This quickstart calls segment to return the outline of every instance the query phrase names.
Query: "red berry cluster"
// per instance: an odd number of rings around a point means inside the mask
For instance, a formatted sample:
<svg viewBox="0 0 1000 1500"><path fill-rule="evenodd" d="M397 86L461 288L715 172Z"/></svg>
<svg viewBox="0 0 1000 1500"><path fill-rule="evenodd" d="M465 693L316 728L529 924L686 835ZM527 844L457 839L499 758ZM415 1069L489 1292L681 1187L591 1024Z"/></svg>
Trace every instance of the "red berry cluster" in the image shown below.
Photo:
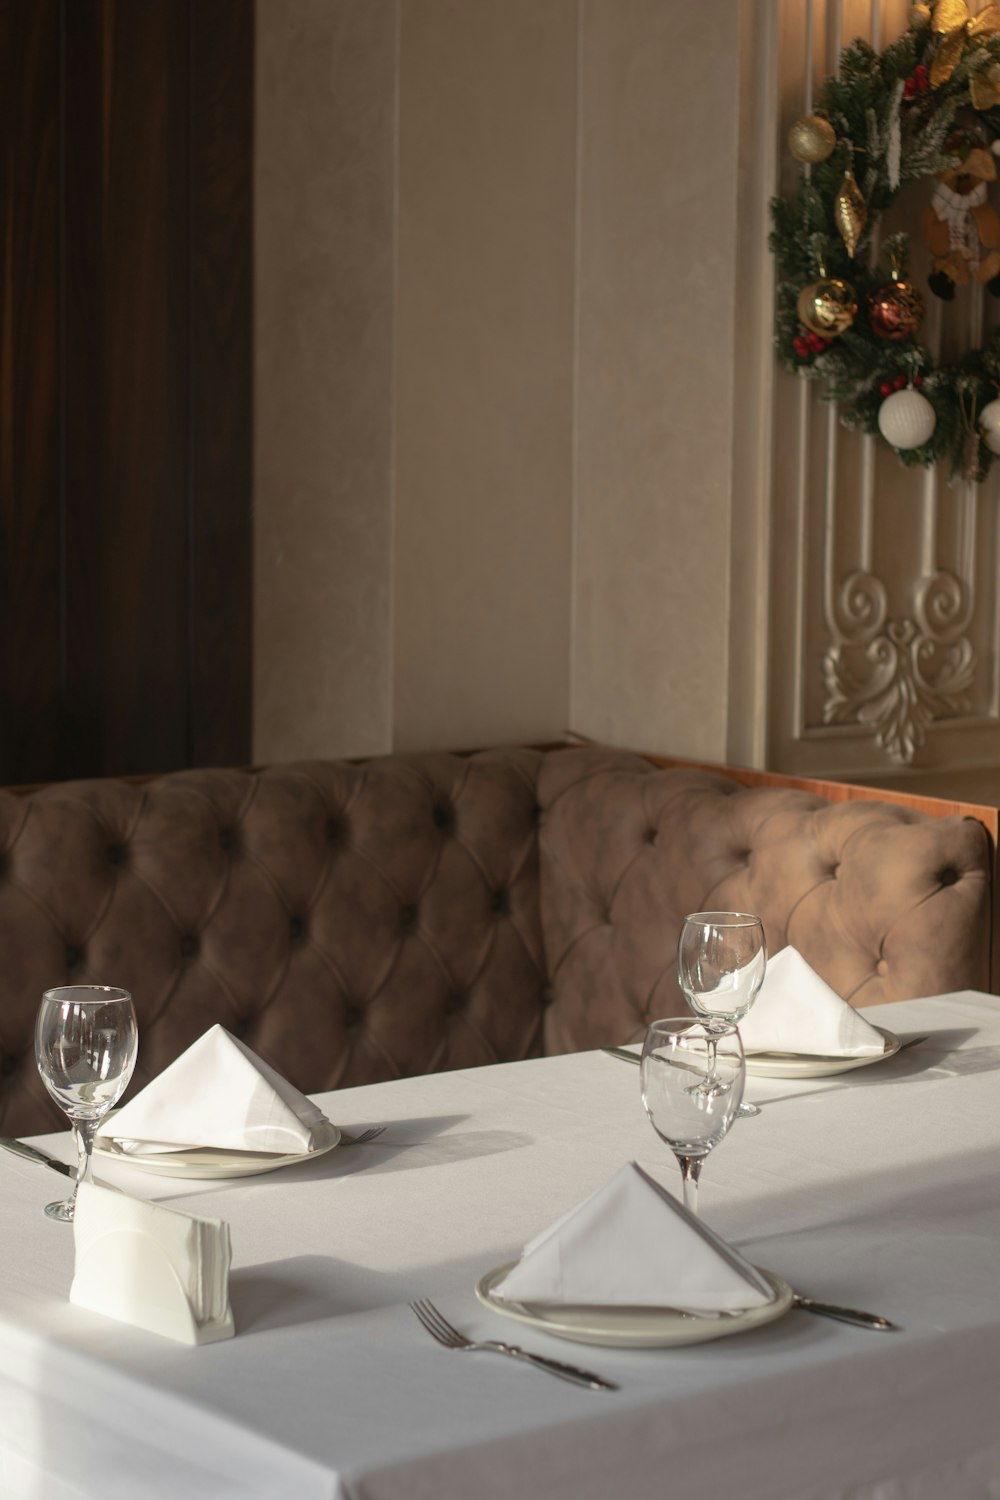
<svg viewBox="0 0 1000 1500"><path fill-rule="evenodd" d="M831 346L832 340L807 330L803 329L792 341L794 351L799 358L805 360L821 353Z"/></svg>
<svg viewBox="0 0 1000 1500"><path fill-rule="evenodd" d="M915 68L913 74L905 79L903 93L904 102L911 103L923 102L925 96L930 92L930 82L927 68L922 64L918 64Z"/></svg>
<svg viewBox="0 0 1000 1500"><path fill-rule="evenodd" d="M908 383L906 374L897 374L892 381L887 380L880 383L879 389L882 396L887 397L895 391L904 389ZM916 387L920 387L923 383L923 377L918 374L913 379L912 384Z"/></svg>

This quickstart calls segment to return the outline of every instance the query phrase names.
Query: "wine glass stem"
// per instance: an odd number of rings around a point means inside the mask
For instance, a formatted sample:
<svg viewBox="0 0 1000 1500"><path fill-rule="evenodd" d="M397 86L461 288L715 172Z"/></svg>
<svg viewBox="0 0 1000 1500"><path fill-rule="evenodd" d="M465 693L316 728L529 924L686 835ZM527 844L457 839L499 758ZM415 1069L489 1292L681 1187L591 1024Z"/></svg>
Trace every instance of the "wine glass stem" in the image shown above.
<svg viewBox="0 0 1000 1500"><path fill-rule="evenodd" d="M678 1158L682 1174L684 1207L697 1217L698 1211L698 1187L703 1158L697 1157L683 1156Z"/></svg>
<svg viewBox="0 0 1000 1500"><path fill-rule="evenodd" d="M74 1205L80 1184L90 1180L93 1139L95 1127L95 1122L90 1120L75 1120L74 1125L74 1131L78 1152L78 1161L77 1178L72 1197Z"/></svg>

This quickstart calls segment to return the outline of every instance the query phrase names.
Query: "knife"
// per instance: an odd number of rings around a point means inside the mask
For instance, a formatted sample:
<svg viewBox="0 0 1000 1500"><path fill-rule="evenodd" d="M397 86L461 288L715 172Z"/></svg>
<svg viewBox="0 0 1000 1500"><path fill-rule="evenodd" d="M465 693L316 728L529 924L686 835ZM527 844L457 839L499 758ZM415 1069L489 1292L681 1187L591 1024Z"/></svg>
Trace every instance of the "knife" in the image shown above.
<svg viewBox="0 0 1000 1500"><path fill-rule="evenodd" d="M45 1165L58 1172L71 1178L76 1178L76 1168L61 1161L36 1148L17 1139L0 1137L0 1146L30 1162Z"/></svg>
<svg viewBox="0 0 1000 1500"><path fill-rule="evenodd" d="M641 1055L626 1048L620 1047L605 1047L600 1050L606 1054L636 1064L641 1063ZM915 1036L901 1043L897 1053L927 1040L927 1036ZM781 1054L794 1056L797 1054Z"/></svg>
<svg viewBox="0 0 1000 1500"><path fill-rule="evenodd" d="M898 1331L898 1326L883 1317L870 1313L822 1302L793 1292L793 1306L806 1311L857 1326L878 1331Z"/></svg>

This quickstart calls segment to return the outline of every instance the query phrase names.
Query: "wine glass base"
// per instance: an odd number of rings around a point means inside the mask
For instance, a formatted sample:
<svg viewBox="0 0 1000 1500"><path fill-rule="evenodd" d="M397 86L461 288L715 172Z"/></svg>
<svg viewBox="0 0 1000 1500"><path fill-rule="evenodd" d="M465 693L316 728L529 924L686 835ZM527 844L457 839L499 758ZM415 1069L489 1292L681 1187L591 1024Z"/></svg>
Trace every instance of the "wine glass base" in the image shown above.
<svg viewBox="0 0 1000 1500"><path fill-rule="evenodd" d="M45 1206L44 1212L47 1217L62 1222L73 1222L75 1213L75 1202L71 1199L58 1202L52 1202Z"/></svg>
<svg viewBox="0 0 1000 1500"><path fill-rule="evenodd" d="M737 1118L750 1118L760 1116L761 1112L760 1108L754 1104L744 1100L740 1105L737 1111Z"/></svg>

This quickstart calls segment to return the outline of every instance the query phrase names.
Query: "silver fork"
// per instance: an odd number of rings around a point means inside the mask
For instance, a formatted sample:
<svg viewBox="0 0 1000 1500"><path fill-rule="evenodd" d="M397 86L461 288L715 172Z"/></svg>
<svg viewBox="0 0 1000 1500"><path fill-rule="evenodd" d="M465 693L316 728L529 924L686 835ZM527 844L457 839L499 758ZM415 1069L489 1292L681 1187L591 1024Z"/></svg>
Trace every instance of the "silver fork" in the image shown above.
<svg viewBox="0 0 1000 1500"><path fill-rule="evenodd" d="M524 1361L574 1384L597 1390L618 1390L617 1385L583 1369L527 1351L517 1346L494 1340L472 1341L455 1329L429 1299L420 1299L408 1305L428 1333L445 1348L462 1351L486 1351L499 1353Z"/></svg>
<svg viewBox="0 0 1000 1500"><path fill-rule="evenodd" d="M365 1143L375 1139L381 1135L387 1127L383 1125L376 1125L366 1129L358 1135L354 1135L346 1131L341 1131L341 1143L346 1146Z"/></svg>

